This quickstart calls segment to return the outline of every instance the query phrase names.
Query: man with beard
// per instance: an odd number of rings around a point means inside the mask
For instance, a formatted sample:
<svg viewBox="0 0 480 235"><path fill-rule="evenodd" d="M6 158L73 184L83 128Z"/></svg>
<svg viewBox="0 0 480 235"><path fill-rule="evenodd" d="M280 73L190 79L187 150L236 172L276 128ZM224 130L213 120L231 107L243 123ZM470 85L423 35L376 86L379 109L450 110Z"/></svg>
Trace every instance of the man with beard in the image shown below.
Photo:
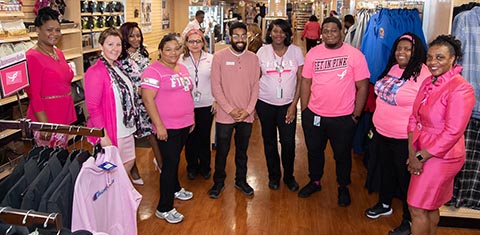
<svg viewBox="0 0 480 235"><path fill-rule="evenodd" d="M323 174L325 158L324 153L328 139L332 147L336 164L336 169L338 188L338 206L348 206L351 202L349 191L347 187L351 182L350 177L352 161L351 150L354 131L366 101L370 74L368 68L365 57L359 50L347 44L342 42L342 25L336 17L327 17L322 24L322 37L324 43L312 49L307 53L302 74L301 97L302 123L308 155L309 172L310 182L300 190L298 196L303 198L308 197L321 189L320 181Z"/></svg>
<svg viewBox="0 0 480 235"><path fill-rule="evenodd" d="M215 53L213 57L211 72L212 93L217 103L216 124L216 136L217 134L214 180L214 185L209 191L209 197L217 199L224 188L226 160L230 147L231 139L234 128L235 130L235 145L236 149L235 158L236 170L235 183L235 187L247 195L252 195L254 191L248 184L246 180L247 166L247 150L251 133L255 106L258 97L259 87L260 68L257 56L246 49L247 43L247 27L244 23L236 22L229 29L229 33L231 38L230 47L226 48Z"/></svg>

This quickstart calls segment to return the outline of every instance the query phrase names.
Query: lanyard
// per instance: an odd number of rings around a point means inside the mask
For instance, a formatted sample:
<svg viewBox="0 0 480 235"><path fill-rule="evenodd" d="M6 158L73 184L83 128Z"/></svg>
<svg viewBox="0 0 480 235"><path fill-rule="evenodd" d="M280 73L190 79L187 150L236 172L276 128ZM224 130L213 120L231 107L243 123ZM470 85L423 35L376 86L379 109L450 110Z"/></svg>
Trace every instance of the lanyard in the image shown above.
<svg viewBox="0 0 480 235"><path fill-rule="evenodd" d="M279 78L277 80L281 85L282 79L281 77L283 72L284 72L284 68L283 63L284 56L281 57L280 63L277 62L277 55L276 57L275 52L273 49L273 53L275 69L278 73L279 74Z"/></svg>
<svg viewBox="0 0 480 235"><path fill-rule="evenodd" d="M199 82L198 74L198 70L200 62L202 55L202 51L200 51L200 55L197 63L196 64L192 54L190 57L190 58L195 69L195 87L198 88L198 80Z"/></svg>

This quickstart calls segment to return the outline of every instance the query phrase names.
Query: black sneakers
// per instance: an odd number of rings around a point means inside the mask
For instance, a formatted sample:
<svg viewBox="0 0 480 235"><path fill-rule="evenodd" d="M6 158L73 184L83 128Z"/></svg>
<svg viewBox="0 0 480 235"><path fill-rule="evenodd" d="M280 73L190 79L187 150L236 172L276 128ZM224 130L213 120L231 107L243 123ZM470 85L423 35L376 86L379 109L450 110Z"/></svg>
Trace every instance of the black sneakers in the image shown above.
<svg viewBox="0 0 480 235"><path fill-rule="evenodd" d="M215 183L213 186L208 192L210 198L217 199L219 196L221 192L224 188L224 184L222 183Z"/></svg>
<svg viewBox="0 0 480 235"><path fill-rule="evenodd" d="M306 198L308 197L312 194L321 190L321 186L319 183L318 186L315 182L311 181L299 191L298 196L298 197L302 198Z"/></svg>
<svg viewBox="0 0 480 235"><path fill-rule="evenodd" d="M270 180L268 185L270 189L274 190L278 190L279 188L279 181L277 180Z"/></svg>
<svg viewBox="0 0 480 235"><path fill-rule="evenodd" d="M284 182L290 190L294 192L298 190L299 189L299 185L298 184L295 180L296 179L292 179L290 180L284 180Z"/></svg>
<svg viewBox="0 0 480 235"><path fill-rule="evenodd" d="M380 217L381 216L391 215L393 213L393 209L389 206L384 206L383 203L378 202L375 206L374 206L366 210L364 214L369 218L372 219L376 219Z"/></svg>
<svg viewBox="0 0 480 235"><path fill-rule="evenodd" d="M351 200L348 188L344 186L340 186L338 189L338 205L342 207L345 207L350 205L351 204Z"/></svg>
<svg viewBox="0 0 480 235"><path fill-rule="evenodd" d="M244 194L249 195L247 196L253 195L254 191L252 187L246 182L235 182L235 187L244 193Z"/></svg>
<svg viewBox="0 0 480 235"><path fill-rule="evenodd" d="M388 232L390 233L387 234L392 235L410 235L411 233L411 225L410 221L403 219L400 225L394 229Z"/></svg>

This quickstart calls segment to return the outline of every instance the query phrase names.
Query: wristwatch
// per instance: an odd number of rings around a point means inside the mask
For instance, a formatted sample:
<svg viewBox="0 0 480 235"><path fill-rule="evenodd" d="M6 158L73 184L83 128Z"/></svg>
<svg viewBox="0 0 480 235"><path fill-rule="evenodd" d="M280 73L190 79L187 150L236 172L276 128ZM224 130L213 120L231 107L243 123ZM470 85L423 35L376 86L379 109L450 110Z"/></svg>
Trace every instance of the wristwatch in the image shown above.
<svg viewBox="0 0 480 235"><path fill-rule="evenodd" d="M420 162L424 159L420 152L417 152L416 157Z"/></svg>

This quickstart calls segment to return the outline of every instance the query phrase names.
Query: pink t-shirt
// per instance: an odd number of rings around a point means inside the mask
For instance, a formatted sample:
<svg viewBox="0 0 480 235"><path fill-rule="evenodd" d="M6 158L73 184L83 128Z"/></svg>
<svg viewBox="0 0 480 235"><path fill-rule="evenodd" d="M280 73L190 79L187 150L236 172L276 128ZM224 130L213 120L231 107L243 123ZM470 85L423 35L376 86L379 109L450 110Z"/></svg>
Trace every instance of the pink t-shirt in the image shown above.
<svg viewBox="0 0 480 235"><path fill-rule="evenodd" d="M191 92L193 85L188 71L184 65L178 64L180 68L178 73L156 61L145 69L141 76L142 80L141 89L148 89L156 91L155 101L159 115L166 129L181 129L194 124L194 106ZM155 126L153 125L155 131Z"/></svg>
<svg viewBox="0 0 480 235"><path fill-rule="evenodd" d="M311 111L318 115L328 117L335 117L348 115L353 113L354 109L356 90L355 82L361 80L368 79L370 75L365 57L359 50L349 45L344 43L339 49L329 49L323 44L313 48L306 55L302 76L307 79L312 79L311 92L308 107Z"/></svg>
<svg viewBox="0 0 480 235"><path fill-rule="evenodd" d="M142 197L133 186L129 178L118 153L118 149L114 146L104 147L105 154L98 154L96 158L91 157L84 162L75 183L72 213L72 231L85 230L92 232L103 232L107 234L126 234L133 235L137 234L137 210ZM98 166L105 162L109 162L117 166L108 172Z"/></svg>
<svg viewBox="0 0 480 235"><path fill-rule="evenodd" d="M32 48L26 52L26 57L28 65L28 71L30 79L30 85L26 89L30 102L27 112L27 117L33 121L38 121L34 113L44 111L48 119L48 123L66 124L70 124L76 121L76 117L74 105L71 93L71 84L74 74L72 70L67 63L63 54L58 48L54 48L58 57L58 61Z"/></svg>
<svg viewBox="0 0 480 235"><path fill-rule="evenodd" d="M297 79L297 75L298 67L303 65L304 59L302 51L298 46L290 45L284 55L280 57L274 53L272 45L268 44L260 48L257 53L257 56L259 60L262 73L259 84L259 99L269 104L276 105L285 105L291 103L294 98Z"/></svg>
<svg viewBox="0 0 480 235"><path fill-rule="evenodd" d="M422 65L422 69L420 74L417 78L416 83L411 77L408 81L403 80L399 80L404 70L399 68L398 64L392 67L387 76L382 79L377 81L375 85L375 94L377 95L376 104L376 109L373 116L373 122L377 131L381 134L387 137L399 139L404 139L408 138L407 129L409 118L412 112L413 104L419 89L424 80L431 75L428 69L425 65Z"/></svg>

